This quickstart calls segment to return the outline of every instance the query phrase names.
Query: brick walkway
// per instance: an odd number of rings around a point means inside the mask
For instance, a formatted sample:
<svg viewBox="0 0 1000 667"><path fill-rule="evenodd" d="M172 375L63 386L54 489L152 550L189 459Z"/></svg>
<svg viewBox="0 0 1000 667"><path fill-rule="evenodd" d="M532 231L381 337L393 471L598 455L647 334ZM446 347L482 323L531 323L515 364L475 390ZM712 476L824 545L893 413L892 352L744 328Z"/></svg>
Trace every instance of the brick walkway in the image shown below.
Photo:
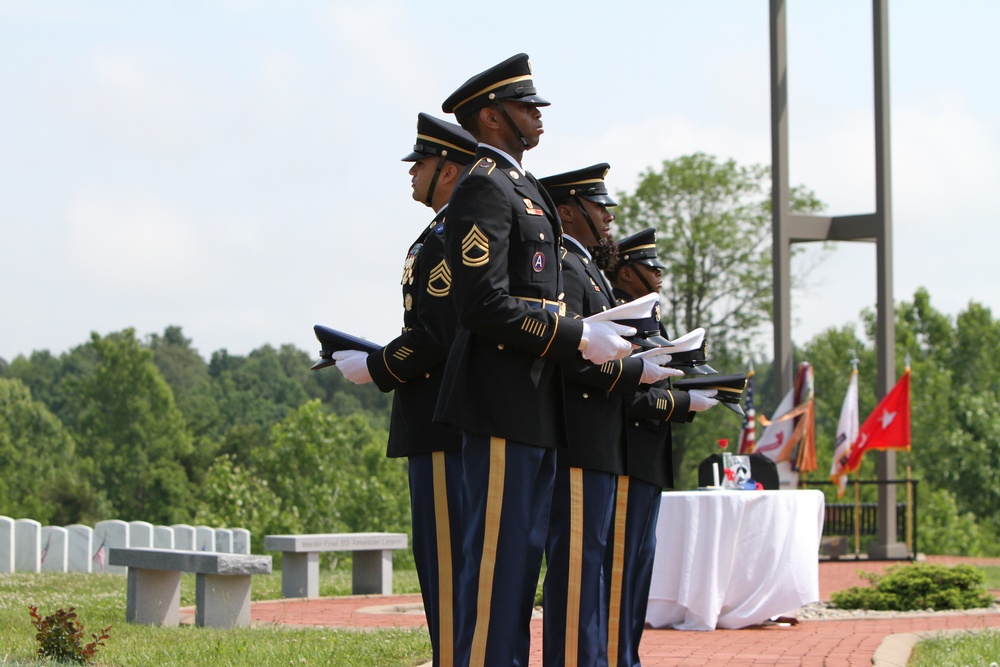
<svg viewBox="0 0 1000 667"><path fill-rule="evenodd" d="M855 667L872 665L872 656L886 636L899 633L956 629L1000 628L1000 613L956 612L880 619L804 621L795 626L758 626L737 630L718 630L711 632L689 632L670 630L646 630L640 652L644 667L691 667L739 664L748 667L780 666ZM361 629L376 627L416 627L424 625L419 595L396 596L356 596L307 600L280 600L252 603L253 622ZM881 571L894 563L841 561L820 563L820 597L828 601L831 592L865 583L857 575L857 571ZM530 667L541 667L541 619L532 621L532 650ZM960 562L987 565L1000 565L1000 560L941 557L928 557L929 562L947 564Z"/></svg>

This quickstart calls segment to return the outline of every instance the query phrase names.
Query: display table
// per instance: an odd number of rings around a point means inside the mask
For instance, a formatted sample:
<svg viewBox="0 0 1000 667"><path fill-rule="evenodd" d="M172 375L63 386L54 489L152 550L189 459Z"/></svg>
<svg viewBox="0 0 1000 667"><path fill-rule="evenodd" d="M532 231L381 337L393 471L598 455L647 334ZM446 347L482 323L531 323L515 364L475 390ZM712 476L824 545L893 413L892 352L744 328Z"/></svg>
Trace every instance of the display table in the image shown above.
<svg viewBox="0 0 1000 667"><path fill-rule="evenodd" d="M734 629L757 624L819 599L818 557L824 514L824 496L819 490L750 491L707 490L662 493L657 529L657 542L647 615L648 622L655 628L671 627L684 630Z"/></svg>

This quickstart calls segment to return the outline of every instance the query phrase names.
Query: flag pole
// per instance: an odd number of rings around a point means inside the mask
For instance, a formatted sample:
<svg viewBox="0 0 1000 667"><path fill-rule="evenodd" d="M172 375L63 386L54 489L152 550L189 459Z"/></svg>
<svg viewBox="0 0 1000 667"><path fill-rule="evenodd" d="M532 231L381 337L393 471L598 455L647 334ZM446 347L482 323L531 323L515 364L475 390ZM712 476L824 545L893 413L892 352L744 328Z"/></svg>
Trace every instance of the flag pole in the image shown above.
<svg viewBox="0 0 1000 667"><path fill-rule="evenodd" d="M860 558L860 485L859 481L860 475L860 466L855 475L854 523L855 555L856 560ZM850 350L851 357L852 372L857 373L859 360L858 361L856 350Z"/></svg>
<svg viewBox="0 0 1000 667"><path fill-rule="evenodd" d="M912 557L916 559L913 542L913 500L911 471L911 467L908 454L906 468L906 487L907 491L906 518L907 523L906 528L906 540L907 548Z"/></svg>
<svg viewBox="0 0 1000 667"><path fill-rule="evenodd" d="M854 509L854 527L855 549L855 556L856 560L860 558L860 485L859 480L860 470L855 476L854 484L855 488Z"/></svg>
<svg viewBox="0 0 1000 667"><path fill-rule="evenodd" d="M910 448L908 443L906 459L906 540L907 550L915 561L916 555L914 550L913 537L913 520L914 516L913 509L913 487L911 473L911 465ZM905 368L908 373L911 368L911 356L908 351L905 357Z"/></svg>

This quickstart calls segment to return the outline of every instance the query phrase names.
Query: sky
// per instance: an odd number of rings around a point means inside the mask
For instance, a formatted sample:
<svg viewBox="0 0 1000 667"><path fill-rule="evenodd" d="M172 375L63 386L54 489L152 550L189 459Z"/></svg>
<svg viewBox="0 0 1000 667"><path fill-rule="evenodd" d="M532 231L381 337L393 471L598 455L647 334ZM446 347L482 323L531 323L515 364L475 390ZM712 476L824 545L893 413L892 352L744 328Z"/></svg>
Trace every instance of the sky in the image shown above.
<svg viewBox="0 0 1000 667"><path fill-rule="evenodd" d="M412 199L405 156L414 142L418 111L446 118L439 105L465 79L520 51L530 54L538 93L553 103L542 111L545 130L540 146L525 154L524 166L540 177L606 161L611 191L633 191L641 173L682 155L701 152L746 164L770 164L768 1L756 0L536 3L512 5L444 1L88 0L0 0L0 360L45 350L58 355L89 340L131 327L141 339L178 325L205 359L221 349L240 356L266 344L319 352L312 325L325 324L383 344L398 334L403 319L399 280L406 251L433 213ZM974 301L1000 312L1000 281L994 272L1000 197L1000 88L997 84L999 2L898 0L888 8L894 298L906 301L925 286L936 309L954 317ZM787 0L789 84L790 182L812 189L832 215L870 213L875 208L871 2ZM825 252L811 244L792 270L812 268L803 289L793 294L793 341L802 344L827 328L853 325L875 302L875 245L838 243Z"/></svg>

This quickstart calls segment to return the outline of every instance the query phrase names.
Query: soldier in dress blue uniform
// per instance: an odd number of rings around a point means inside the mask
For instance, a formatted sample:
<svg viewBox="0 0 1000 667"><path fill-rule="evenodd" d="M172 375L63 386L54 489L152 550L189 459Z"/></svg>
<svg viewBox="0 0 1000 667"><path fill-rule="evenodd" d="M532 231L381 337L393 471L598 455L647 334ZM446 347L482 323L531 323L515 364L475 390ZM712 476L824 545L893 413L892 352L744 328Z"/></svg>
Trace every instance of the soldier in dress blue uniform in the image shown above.
<svg viewBox="0 0 1000 667"><path fill-rule="evenodd" d="M544 583L544 666L549 667L584 665L607 665L607 608L602 574L617 480L626 470L626 402L642 383L650 384L681 372L635 357L600 365L564 364L565 408L569 447L557 452L557 469L546 548L546 575ZM617 261L611 226L615 216L608 209L618 204L610 197L604 181L610 165L602 163L539 180L556 205L564 231L563 273L566 308L584 318L616 306L612 288L601 270Z"/></svg>
<svg viewBox="0 0 1000 667"><path fill-rule="evenodd" d="M474 160L476 140L459 126L420 112L417 123L417 136L413 151L401 160L412 163L410 171L413 199L433 209L437 214L409 249L404 263L402 281L404 327L401 335L380 350L372 354L350 350L333 353L338 368L353 382L373 381L383 392L394 391L387 456L408 458L414 560L418 574L433 651L434 667L453 667L454 599L458 560L461 553L461 490L462 486L461 433L453 427L432 421L445 361L456 327L456 316L450 297L453 281L445 258L444 237L448 200L464 169Z"/></svg>
<svg viewBox="0 0 1000 667"><path fill-rule="evenodd" d="M671 389L668 381L664 381L635 393L628 407L628 427L627 474L618 478L612 535L605 557L605 583L609 603L607 643L608 663L620 667L636 667L640 665L638 649L644 627L656 540L656 530L662 488L674 488L671 441L671 422L690 422L696 413L715 406L714 391L682 391ZM619 263L610 275L617 303L626 303L649 293L659 293L665 266L657 259L655 230L647 229L619 241Z"/></svg>
<svg viewBox="0 0 1000 667"><path fill-rule="evenodd" d="M562 230L552 201L520 163L525 151L537 146L543 130L540 108L550 104L536 93L527 56L520 53L470 78L443 102L443 112L452 113L479 142L476 160L452 194L446 231L446 258L454 279L452 291L460 326L448 359L435 417L463 431L464 499L463 509L464 543L457 607L456 665L527 666L530 638L529 625L543 550L555 473L555 450L566 445L561 361L575 361L579 352L598 365L628 355L632 345L618 334L631 335L636 330L608 322L590 324L563 314L560 260Z"/></svg>

